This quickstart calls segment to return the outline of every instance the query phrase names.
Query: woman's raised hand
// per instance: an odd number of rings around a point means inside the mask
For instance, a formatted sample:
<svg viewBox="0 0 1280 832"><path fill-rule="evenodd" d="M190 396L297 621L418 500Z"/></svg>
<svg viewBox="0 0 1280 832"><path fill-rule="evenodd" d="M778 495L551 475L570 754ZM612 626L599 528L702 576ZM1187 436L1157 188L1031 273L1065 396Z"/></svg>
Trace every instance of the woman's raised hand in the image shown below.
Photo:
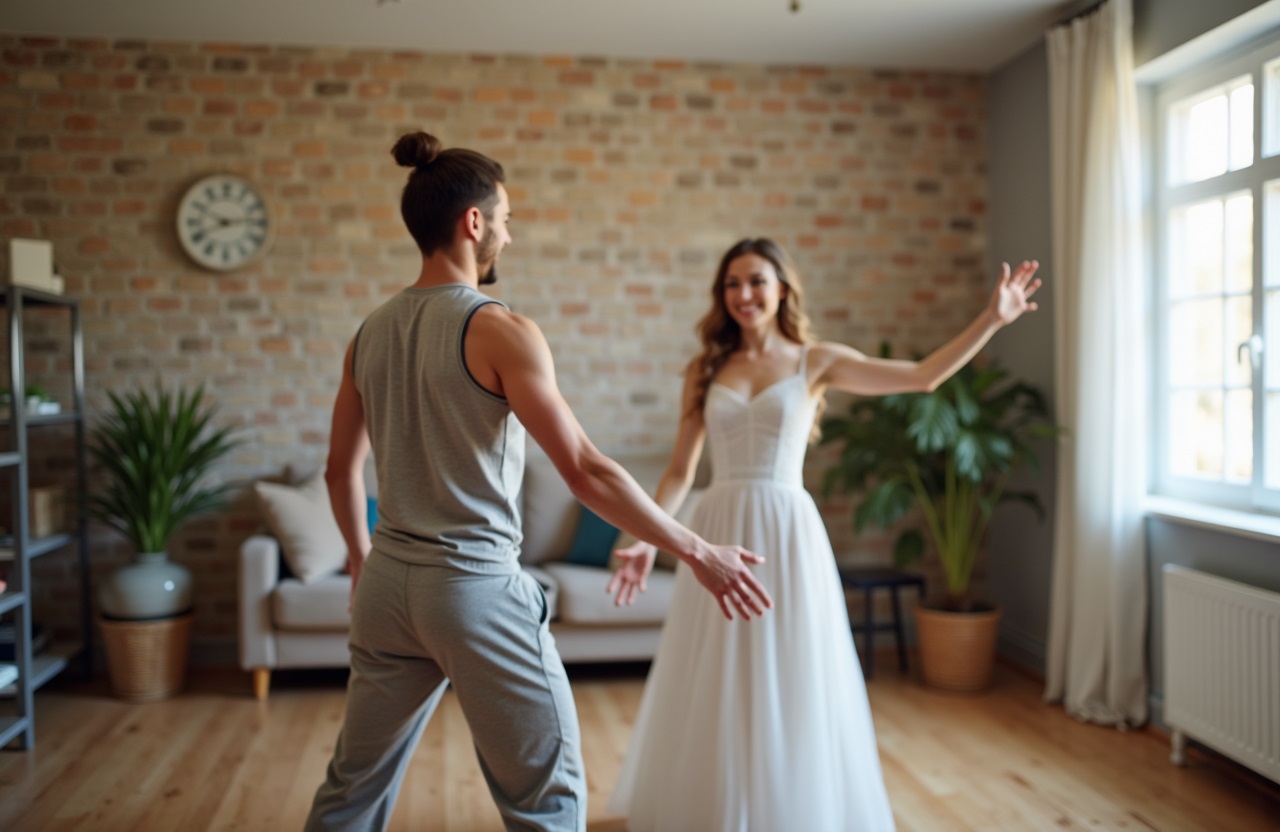
<svg viewBox="0 0 1280 832"><path fill-rule="evenodd" d="M1040 279L1033 279L1039 265L1037 261L1024 261L1015 269L1011 269L1008 263L1003 263L1002 273L989 303L989 310L1002 326L1013 322L1025 312L1037 310L1038 305L1030 299L1042 284Z"/></svg>
<svg viewBox="0 0 1280 832"><path fill-rule="evenodd" d="M615 550L614 555L619 560L619 564L606 589L607 594L614 595L615 606L628 606L633 603L637 594L647 589L647 578L652 569L656 556L656 547L640 540L628 546Z"/></svg>

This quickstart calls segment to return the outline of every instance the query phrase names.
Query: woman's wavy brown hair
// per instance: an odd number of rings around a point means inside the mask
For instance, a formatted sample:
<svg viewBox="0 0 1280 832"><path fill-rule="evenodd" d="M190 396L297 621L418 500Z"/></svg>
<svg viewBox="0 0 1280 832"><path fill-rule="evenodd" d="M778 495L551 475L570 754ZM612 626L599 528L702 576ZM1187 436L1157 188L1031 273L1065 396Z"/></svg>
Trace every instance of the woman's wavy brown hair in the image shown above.
<svg viewBox="0 0 1280 832"><path fill-rule="evenodd" d="M702 345L702 352L690 362L689 369L695 376L696 392L690 413L699 413L703 410L710 384L733 352L740 348L742 341L741 328L727 310L724 286L728 269L734 260L744 255L755 254L766 260L773 266L780 281L787 289L780 301L777 316L778 325L783 336L792 342L803 345L812 343L815 339L808 316L803 309L803 291L794 263L782 247L769 238L746 238L732 245L721 258L711 290L712 307L696 326ZM815 420L813 439L817 438L817 420ZM820 403L819 417L823 408Z"/></svg>

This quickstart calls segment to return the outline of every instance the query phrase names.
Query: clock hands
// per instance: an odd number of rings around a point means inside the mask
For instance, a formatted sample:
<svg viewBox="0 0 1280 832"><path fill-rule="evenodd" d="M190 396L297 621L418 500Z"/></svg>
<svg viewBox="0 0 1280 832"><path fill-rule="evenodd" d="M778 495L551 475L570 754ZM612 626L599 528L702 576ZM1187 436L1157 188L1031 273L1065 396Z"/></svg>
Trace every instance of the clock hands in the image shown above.
<svg viewBox="0 0 1280 832"><path fill-rule="evenodd" d="M246 225L251 224L261 226L266 224L265 219L258 217L251 217L247 216L237 217L227 217L208 210L204 211L205 221L213 221L213 230L227 228L231 226ZM207 227L207 223L198 223Z"/></svg>
<svg viewBox="0 0 1280 832"><path fill-rule="evenodd" d="M243 224L257 220L246 215L237 217L229 217L214 210L212 206L197 202L193 205L204 214L218 223L222 227L235 224Z"/></svg>

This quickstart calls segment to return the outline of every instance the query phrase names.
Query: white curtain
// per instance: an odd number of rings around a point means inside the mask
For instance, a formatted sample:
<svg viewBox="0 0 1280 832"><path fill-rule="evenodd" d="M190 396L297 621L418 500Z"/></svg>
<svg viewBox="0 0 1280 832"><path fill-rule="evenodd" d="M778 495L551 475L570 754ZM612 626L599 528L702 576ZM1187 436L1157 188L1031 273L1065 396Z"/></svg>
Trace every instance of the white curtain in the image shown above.
<svg viewBox="0 0 1280 832"><path fill-rule="evenodd" d="M1131 0L1108 0L1095 10L1047 32L1049 63L1057 415L1066 432L1059 447L1053 580L1045 697L1080 719L1122 727L1140 724L1147 720L1145 642L1147 606L1145 542L1142 509L1146 468L1144 283L1138 107L1133 67Z"/></svg>

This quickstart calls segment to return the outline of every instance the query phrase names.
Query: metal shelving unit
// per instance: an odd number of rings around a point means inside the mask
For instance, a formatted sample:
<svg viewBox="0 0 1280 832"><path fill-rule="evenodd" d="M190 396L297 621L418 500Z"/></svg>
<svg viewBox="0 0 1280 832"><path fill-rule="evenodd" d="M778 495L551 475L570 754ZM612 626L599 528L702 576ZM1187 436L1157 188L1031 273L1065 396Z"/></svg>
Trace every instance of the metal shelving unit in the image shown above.
<svg viewBox="0 0 1280 832"><path fill-rule="evenodd" d="M26 414L22 395L12 395L7 427L11 445L0 453L0 476L10 477L12 546L0 552L0 562L8 562L8 588L0 596L0 613L9 613L14 618L16 681L0 690L0 697L13 697L17 715L0 716L0 749L16 741L22 749L34 746L34 692L65 669L76 655L81 655L86 675L91 671L91 630L88 549L88 525L84 512L87 484L84 411L84 349L79 306L77 300L11 284L2 295L9 319L9 389L15 393L26 390L24 312L29 307L61 308L69 312L72 354L73 400L71 411L46 415ZM29 493L29 431L57 425L73 425L76 466L75 523L71 532L32 540L28 517ZM80 568L81 644L54 644L37 655L32 655L31 560L69 546L76 546Z"/></svg>

